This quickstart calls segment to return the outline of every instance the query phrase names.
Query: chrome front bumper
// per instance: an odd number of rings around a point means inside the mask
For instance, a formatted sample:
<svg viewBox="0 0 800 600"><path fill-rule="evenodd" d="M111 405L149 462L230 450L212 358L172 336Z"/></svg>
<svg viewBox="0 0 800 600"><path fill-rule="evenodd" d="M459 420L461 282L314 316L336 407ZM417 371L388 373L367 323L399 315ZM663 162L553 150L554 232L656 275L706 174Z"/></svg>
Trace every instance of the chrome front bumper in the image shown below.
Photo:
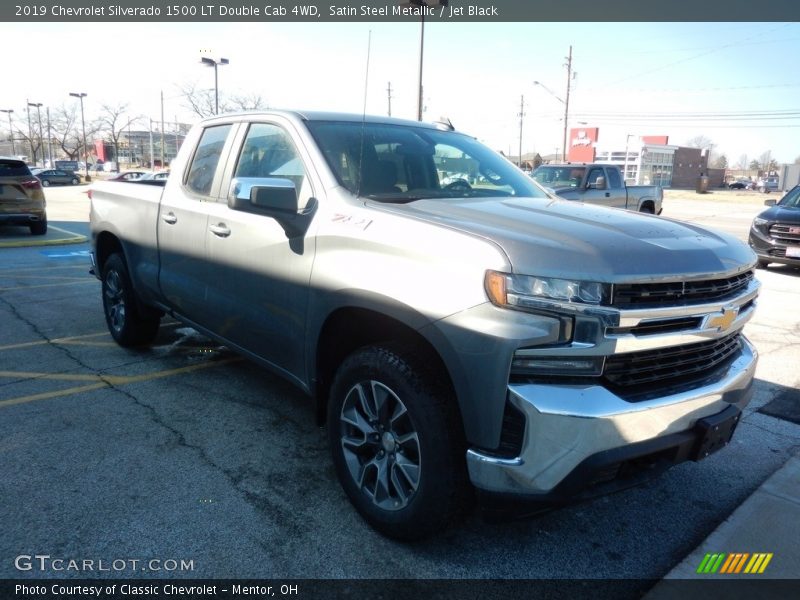
<svg viewBox="0 0 800 600"><path fill-rule="evenodd" d="M472 483L480 490L493 493L533 496L543 496L549 493L585 460L599 453L661 438L690 430L698 420L720 413L731 406L743 409L750 400L757 357L756 349L743 337L742 352L719 381L689 391L636 403L627 402L601 386L514 384L508 386L508 400L525 415L526 425L520 455L515 458L499 458L474 450L467 451L467 463Z"/></svg>

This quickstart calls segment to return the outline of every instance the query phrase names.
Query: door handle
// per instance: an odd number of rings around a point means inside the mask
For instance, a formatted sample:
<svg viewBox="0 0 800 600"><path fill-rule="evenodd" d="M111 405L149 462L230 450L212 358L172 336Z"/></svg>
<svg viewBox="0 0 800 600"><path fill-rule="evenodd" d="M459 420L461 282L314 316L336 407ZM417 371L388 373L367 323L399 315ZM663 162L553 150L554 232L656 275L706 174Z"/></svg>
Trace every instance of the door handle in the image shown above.
<svg viewBox="0 0 800 600"><path fill-rule="evenodd" d="M178 220L176 215L174 213L170 212L162 216L163 221L164 221L169 224L175 224Z"/></svg>
<svg viewBox="0 0 800 600"><path fill-rule="evenodd" d="M218 224L209 226L210 231L215 235L219 237L228 237L232 231L223 223Z"/></svg>
<svg viewBox="0 0 800 600"><path fill-rule="evenodd" d="M610 197L610 192L606 192L605 195L605 197Z"/></svg>

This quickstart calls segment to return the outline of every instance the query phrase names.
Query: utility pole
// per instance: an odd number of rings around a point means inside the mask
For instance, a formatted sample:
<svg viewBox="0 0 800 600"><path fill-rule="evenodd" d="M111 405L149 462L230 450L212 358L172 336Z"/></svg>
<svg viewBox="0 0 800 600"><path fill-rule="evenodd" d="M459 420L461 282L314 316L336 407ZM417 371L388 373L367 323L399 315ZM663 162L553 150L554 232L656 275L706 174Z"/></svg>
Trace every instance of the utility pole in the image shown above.
<svg viewBox="0 0 800 600"><path fill-rule="evenodd" d="M388 82L387 92L388 106L388 116L391 116L392 112L391 111L391 105L392 95L391 82Z"/></svg>
<svg viewBox="0 0 800 600"><path fill-rule="evenodd" d="M519 145L518 166L522 169L522 147L523 125L523 117L525 116L524 109L524 95L521 95L520 108L520 112L518 113L520 130L519 131Z"/></svg>
<svg viewBox="0 0 800 600"><path fill-rule="evenodd" d="M153 170L155 169L154 160L153 136L152 127L153 122L151 118L147 118L149 119L149 132L150 154L150 169Z"/></svg>
<svg viewBox="0 0 800 600"><path fill-rule="evenodd" d="M26 104L27 104L26 108L28 124L29 132L29 144L32 158L34 166L36 163L36 154L34 150L33 141L33 135L30 117L30 104L26 98Z"/></svg>
<svg viewBox="0 0 800 600"><path fill-rule="evenodd" d="M50 168L54 167L53 152L52 143L51 128L51 124L49 110L49 105L46 110L47 123L48 135L48 151L50 159Z"/></svg>
<svg viewBox="0 0 800 600"><path fill-rule="evenodd" d="M165 143L164 130L165 125L164 120L164 104L163 89L161 92L161 150L160 154L161 160L161 167L163 170L165 163L164 147Z"/></svg>
<svg viewBox="0 0 800 600"><path fill-rule="evenodd" d="M570 88L572 77L572 47L570 44L569 49L569 54L566 58L567 62L565 64L567 71L567 83L565 101L564 126L562 152L562 162L566 162L567 146L568 123Z"/></svg>
<svg viewBox="0 0 800 600"><path fill-rule="evenodd" d="M11 139L12 149L12 155L16 155L16 151L12 124L11 115L14 111L13 109L0 109L0 112L4 112L8 115L9 129L9 134Z"/></svg>

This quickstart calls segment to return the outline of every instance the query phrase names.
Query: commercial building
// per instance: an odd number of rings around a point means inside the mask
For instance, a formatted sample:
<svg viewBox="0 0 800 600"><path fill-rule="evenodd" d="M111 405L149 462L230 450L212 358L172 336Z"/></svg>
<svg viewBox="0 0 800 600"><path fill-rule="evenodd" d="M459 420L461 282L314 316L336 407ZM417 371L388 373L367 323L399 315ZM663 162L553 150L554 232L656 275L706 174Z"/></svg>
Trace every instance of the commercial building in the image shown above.
<svg viewBox="0 0 800 600"><path fill-rule="evenodd" d="M702 175L710 178L709 186L714 187L722 187L725 173L725 169L708 169L708 150L669 144L668 136L641 136L627 135L626 146L622 148L599 144L600 128L572 128L570 132L567 158L568 162L594 162L612 164L619 166L628 184L659 185L663 187L692 188L696 186L698 178Z"/></svg>

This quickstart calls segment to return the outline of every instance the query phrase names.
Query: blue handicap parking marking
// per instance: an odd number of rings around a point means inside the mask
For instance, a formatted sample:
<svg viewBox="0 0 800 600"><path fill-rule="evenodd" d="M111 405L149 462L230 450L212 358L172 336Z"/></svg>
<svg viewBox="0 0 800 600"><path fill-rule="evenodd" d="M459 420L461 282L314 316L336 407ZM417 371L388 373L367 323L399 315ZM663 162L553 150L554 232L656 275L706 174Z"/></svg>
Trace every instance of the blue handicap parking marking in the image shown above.
<svg viewBox="0 0 800 600"><path fill-rule="evenodd" d="M41 253L49 258L60 258L83 257L87 257L91 254L89 250L77 250L73 251L57 250L42 250Z"/></svg>

